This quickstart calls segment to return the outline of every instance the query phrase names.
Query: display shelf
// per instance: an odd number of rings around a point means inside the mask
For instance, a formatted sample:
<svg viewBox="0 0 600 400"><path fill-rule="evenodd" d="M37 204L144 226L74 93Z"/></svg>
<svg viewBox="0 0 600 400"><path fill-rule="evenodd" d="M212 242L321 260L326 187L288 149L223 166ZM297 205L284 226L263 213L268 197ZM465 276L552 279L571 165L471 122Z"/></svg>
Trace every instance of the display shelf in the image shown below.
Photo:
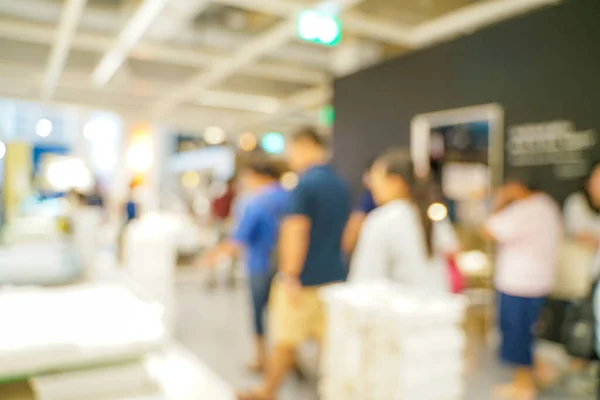
<svg viewBox="0 0 600 400"><path fill-rule="evenodd" d="M203 399L218 400L235 400L235 395L232 389L200 360L178 343L170 343L164 351L148 357L147 364L150 372L157 382L159 387L159 393L140 396L116 398L111 400L199 400ZM32 390L27 383L14 383L6 385L0 385L0 400L35 400Z"/></svg>

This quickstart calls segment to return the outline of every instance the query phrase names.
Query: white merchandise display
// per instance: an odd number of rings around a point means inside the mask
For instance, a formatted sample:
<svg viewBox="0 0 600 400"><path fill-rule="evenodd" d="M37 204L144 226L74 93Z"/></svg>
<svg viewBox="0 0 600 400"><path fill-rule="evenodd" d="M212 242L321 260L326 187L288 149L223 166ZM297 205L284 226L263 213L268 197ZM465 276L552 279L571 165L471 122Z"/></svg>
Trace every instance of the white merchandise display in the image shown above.
<svg viewBox="0 0 600 400"><path fill-rule="evenodd" d="M175 318L174 293L174 276L176 265L176 247L174 241L176 229L175 225L171 219L163 215L157 214L148 214L141 219L130 224L125 232L125 256L124 265L127 273L133 282L164 307L164 323L168 331L172 332Z"/></svg>
<svg viewBox="0 0 600 400"><path fill-rule="evenodd" d="M75 209L72 215L73 227L73 239L82 262L89 274L93 276L93 272L89 270L94 267L100 241L99 234L101 230L103 214L101 207L83 206Z"/></svg>
<svg viewBox="0 0 600 400"><path fill-rule="evenodd" d="M340 284L323 289L321 294L326 304L328 317L328 326L321 363L322 375L322 399L327 400L456 400L462 398L464 390L463 371L465 360L466 339L461 324L465 316L467 301L461 296L437 294L383 282L364 284Z"/></svg>
<svg viewBox="0 0 600 400"><path fill-rule="evenodd" d="M83 285L53 289L29 288L7 289L0 291L0 318L3 322L3 327L0 331L0 380L37 375L47 372L138 359L150 351L161 349L168 337L161 321L161 308L157 305L148 303L138 297L125 285Z"/></svg>
<svg viewBox="0 0 600 400"><path fill-rule="evenodd" d="M72 248L66 241L56 240L37 242L19 242L6 247L0 248L0 285L29 285L33 284L54 285L72 282L81 275L81 265Z"/></svg>
<svg viewBox="0 0 600 400"><path fill-rule="evenodd" d="M156 394L158 390L156 383L151 377L146 365L142 360L138 362L99 368L59 373L31 378L30 383L37 400L112 400L119 397Z"/></svg>
<svg viewBox="0 0 600 400"><path fill-rule="evenodd" d="M147 357L146 362L148 371L158 386L158 393L141 395L122 395L113 397L109 399L96 399L84 397L77 400L235 400L235 394L231 387L186 349L179 345L171 343L164 350ZM27 385L24 383L15 385L0 386L0 400L36 400Z"/></svg>

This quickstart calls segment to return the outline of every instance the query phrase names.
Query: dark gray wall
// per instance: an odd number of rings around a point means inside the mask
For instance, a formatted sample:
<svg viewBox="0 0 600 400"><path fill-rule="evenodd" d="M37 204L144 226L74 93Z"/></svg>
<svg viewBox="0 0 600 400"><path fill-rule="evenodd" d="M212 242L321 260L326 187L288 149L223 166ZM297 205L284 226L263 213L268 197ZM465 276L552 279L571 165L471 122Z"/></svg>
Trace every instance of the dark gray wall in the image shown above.
<svg viewBox="0 0 600 400"><path fill-rule="evenodd" d="M489 103L500 103L505 109L505 126L562 119L573 121L579 129L600 129L600 0L568 0L563 4L543 9L486 29L465 37L411 54L335 81L335 97L336 119L334 131L334 163L351 181L356 192L360 191L360 177L367 160L389 146L409 146L410 120L417 114ZM557 181L551 167L538 167L530 171L540 182L541 186L560 200L579 186L579 180ZM600 146L588 156L600 155Z"/></svg>

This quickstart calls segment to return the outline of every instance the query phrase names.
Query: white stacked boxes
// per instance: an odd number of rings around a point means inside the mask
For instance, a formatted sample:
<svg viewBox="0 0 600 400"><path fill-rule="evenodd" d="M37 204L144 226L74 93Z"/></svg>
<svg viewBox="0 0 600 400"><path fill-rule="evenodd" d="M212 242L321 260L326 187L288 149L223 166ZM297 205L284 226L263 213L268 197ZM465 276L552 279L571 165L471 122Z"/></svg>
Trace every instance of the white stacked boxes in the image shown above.
<svg viewBox="0 0 600 400"><path fill-rule="evenodd" d="M461 296L433 294L387 283L346 284L329 287L322 292L328 312L328 328L323 348L321 389L323 400L457 400L463 397L463 375L466 341L461 324L465 314L467 302Z"/></svg>

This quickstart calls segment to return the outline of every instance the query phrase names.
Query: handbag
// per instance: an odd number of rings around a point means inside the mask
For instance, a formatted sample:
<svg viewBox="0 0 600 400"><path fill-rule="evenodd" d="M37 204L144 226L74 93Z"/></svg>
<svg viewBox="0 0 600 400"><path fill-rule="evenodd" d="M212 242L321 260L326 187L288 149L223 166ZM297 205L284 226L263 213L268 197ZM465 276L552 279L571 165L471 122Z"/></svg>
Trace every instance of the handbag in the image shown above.
<svg viewBox="0 0 600 400"><path fill-rule="evenodd" d="M552 298L551 297L546 299L535 326L535 335L539 338L554 343L561 344L562 346L564 340L563 335L567 311L571 304L568 301Z"/></svg>
<svg viewBox="0 0 600 400"><path fill-rule="evenodd" d="M447 259L448 270L450 282L450 288L452 293L457 294L462 292L465 288L465 280L463 275L458 266L454 257L450 256Z"/></svg>
<svg viewBox="0 0 600 400"><path fill-rule="evenodd" d="M596 282L586 297L573 303L567 310L562 331L562 341L568 354L579 359L590 360L597 360L596 345L596 323L594 301L598 282Z"/></svg>

